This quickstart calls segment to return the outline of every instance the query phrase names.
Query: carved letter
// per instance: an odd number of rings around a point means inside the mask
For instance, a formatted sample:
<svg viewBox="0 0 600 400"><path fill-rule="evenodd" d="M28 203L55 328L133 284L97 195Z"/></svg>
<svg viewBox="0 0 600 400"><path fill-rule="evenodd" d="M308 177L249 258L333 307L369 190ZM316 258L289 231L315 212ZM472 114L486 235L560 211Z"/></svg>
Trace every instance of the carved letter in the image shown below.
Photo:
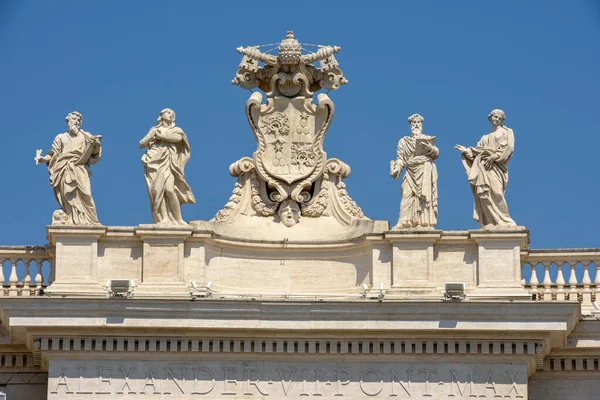
<svg viewBox="0 0 600 400"><path fill-rule="evenodd" d="M62 367L61 372L56 385L54 389L51 393L53 394L57 394L59 386L64 385L65 387L65 392L66 394L70 394L74 393L69 390L68 385L66 374L66 369Z"/></svg>
<svg viewBox="0 0 600 400"><path fill-rule="evenodd" d="M302 376L302 391L300 395L301 396L309 396L309 393L306 392L305 389L307 377L307 372L309 372L305 369L303 369L301 370Z"/></svg>
<svg viewBox="0 0 600 400"><path fill-rule="evenodd" d="M363 373L360 379L360 387L364 394L368 396L376 396L382 391L383 387L383 379L381 375L377 372L372 370L367 370L367 371ZM364 387L363 383L365 378L368 374L374 374L379 382L379 386L378 390L370 392L367 392Z"/></svg>
<svg viewBox="0 0 600 400"><path fill-rule="evenodd" d="M429 384L431 375L435 375L437 371L435 370L431 370L423 369L425 370L420 370L416 373L418 374L423 373L425 374L425 394L424 392L423 396L431 396L428 389L429 389Z"/></svg>
<svg viewBox="0 0 600 400"><path fill-rule="evenodd" d="M215 381L215 377L211 370L200 368L198 369L194 369L194 391L190 394L195 395L204 395L210 393L214 388L216 384ZM204 372L205 373L209 376L212 383L212 386L207 390L203 392L198 392L197 389L197 383L199 378L198 377L200 372Z"/></svg>
<svg viewBox="0 0 600 400"><path fill-rule="evenodd" d="M495 379L494 379L492 371L489 371L489 372L486 379L486 385L484 389L484 397L485 395L487 390L490 389L494 391L494 395L498 394L497 393L495 386Z"/></svg>
<svg viewBox="0 0 600 400"><path fill-rule="evenodd" d="M93 394L111 394L111 391L101 391L102 385L104 383L108 383L109 386L111 386L111 368L99 367L98 370L98 390ZM108 374L107 378L103 377L103 372L108 370Z"/></svg>
<svg viewBox="0 0 600 400"><path fill-rule="evenodd" d="M91 391L81 391L83 381L83 377L85 369L86 368L81 366L77 368L79 373L78 390L74 393L79 394L93 394L93 392Z"/></svg>
<svg viewBox="0 0 600 400"><path fill-rule="evenodd" d="M396 397L399 395L394 392L394 382L397 381L405 392L410 398L411 395L408 389L410 389L411 378L411 374L412 370L406 370L407 374L407 386L404 385L404 384L396 374L396 371L392 369L391 371L390 369L391 377L391 392L390 397Z"/></svg>
<svg viewBox="0 0 600 400"><path fill-rule="evenodd" d="M131 388L128 381L135 368L133 367L128 370L125 368L121 367L120 369L124 377L124 383L121 389L117 394L123 394L125 393L125 389L127 386L128 392L127 390L127 394L135 394L135 393Z"/></svg>
<svg viewBox="0 0 600 400"><path fill-rule="evenodd" d="M518 376L521 374L518 371L514 377L512 371L508 370L506 372L510 379L511 379L512 385L510 390L506 396L511 396L511 394L513 391L514 390L516 396L519 397L524 397L519 395L518 390L516 385Z"/></svg>
<svg viewBox="0 0 600 400"><path fill-rule="evenodd" d="M276 370L281 378L281 382L284 393L287 397L290 388L293 376L296 372L298 370L294 369L290 372L289 378L286 378L284 373L288 371L289 370L277 369ZM286 379L287 379L287 388L285 384L285 383Z"/></svg>
<svg viewBox="0 0 600 400"><path fill-rule="evenodd" d="M237 386L237 370L236 368L225 367L223 368L224 372L224 390L222 394L223 395L236 395L236 392L227 392L227 385L230 384ZM236 374L233 378L229 376L229 372L233 372Z"/></svg>
<svg viewBox="0 0 600 400"><path fill-rule="evenodd" d="M468 387L471 394L473 389L472 387L473 381L473 371L469 371L468 376L461 391L459 375L457 371L451 369L451 381L450 385L451 393L448 397L454 397L453 390L454 386L451 384L455 383L459 393L459 395L462 399L464 392L466 395L467 387Z"/></svg>
<svg viewBox="0 0 600 400"><path fill-rule="evenodd" d="M153 388L153 394L161 394L161 392L157 390L155 381L151 368L150 368L147 374L145 383L142 390L141 389L140 393L145 394L145 390L147 386L152 386Z"/></svg>
<svg viewBox="0 0 600 400"><path fill-rule="evenodd" d="M168 389L168 380L172 380L175 385L179 390L181 394L185 394L185 392L182 386L186 385L185 384L186 372L187 368L181 368L182 370L182 384L180 385L177 379L173 374L172 370L168 367L166 369L165 367L166 374L166 378L165 389ZM171 392L165 392L162 394L171 394Z"/></svg>
<svg viewBox="0 0 600 400"><path fill-rule="evenodd" d="M315 369L315 390L313 394L313 396L322 396L322 394L317 392L319 392L319 387L318 387L320 380L320 374L321 370L319 369Z"/></svg>
<svg viewBox="0 0 600 400"><path fill-rule="evenodd" d="M337 380L337 388L336 392L333 396L343 396L343 395L340 390L341 390L341 386L348 385L350 382L350 375L348 371L346 370L336 370ZM347 376L345 381L341 381L340 375L343 373Z"/></svg>
<svg viewBox="0 0 600 400"><path fill-rule="evenodd" d="M260 379L259 373L257 370L253 369L246 369L247 373L247 378L245 391L244 395L253 395L253 394L250 390L250 386L255 386L259 393L264 396L268 396L270 394L262 392L257 383L260 383ZM251 380L251 376L253 372L257 375L256 376L255 380Z"/></svg>

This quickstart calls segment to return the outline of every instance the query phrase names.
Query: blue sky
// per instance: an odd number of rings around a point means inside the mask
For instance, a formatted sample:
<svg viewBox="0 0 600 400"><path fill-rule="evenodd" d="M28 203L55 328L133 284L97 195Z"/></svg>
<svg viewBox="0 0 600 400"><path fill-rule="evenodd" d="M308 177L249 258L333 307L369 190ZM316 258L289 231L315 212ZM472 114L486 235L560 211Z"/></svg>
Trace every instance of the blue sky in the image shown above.
<svg viewBox="0 0 600 400"><path fill-rule="evenodd" d="M599 247L600 206L599 163L595 160L600 141L597 119L600 102L600 2L592 0L549 1L520 0L492 1L296 2L105 1L5 1L0 1L0 64L3 143L0 160L2 177L0 244L45 244L45 227L56 207L45 166L34 166L35 149L48 150L54 137L65 130L64 115L76 109L84 115L83 129L103 136L103 159L93 167L92 188L100 221L106 225L135 225L152 222L137 143L154 123L160 110L168 106L177 112L177 122L189 137L192 153L185 173L198 203L182 207L184 220L209 219L227 202L235 181L228 173L228 165L244 156L251 156L257 146L244 114L244 104L250 93L230 84L240 60L235 47L279 42L290 29L301 42L337 45L342 49L337 58L350 84L330 94L337 111L324 143L328 156L342 159L353 168L347 183L349 192L370 218L397 222L400 182L389 178L389 160L394 158L397 139L410 133L406 118L415 112L425 116L424 133L437 136L440 203L438 229L474 229L471 192L455 144L474 145L488 130L487 113L495 107L506 110L506 124L515 131L516 151L509 165L508 203L513 220L531 230L531 247Z"/></svg>

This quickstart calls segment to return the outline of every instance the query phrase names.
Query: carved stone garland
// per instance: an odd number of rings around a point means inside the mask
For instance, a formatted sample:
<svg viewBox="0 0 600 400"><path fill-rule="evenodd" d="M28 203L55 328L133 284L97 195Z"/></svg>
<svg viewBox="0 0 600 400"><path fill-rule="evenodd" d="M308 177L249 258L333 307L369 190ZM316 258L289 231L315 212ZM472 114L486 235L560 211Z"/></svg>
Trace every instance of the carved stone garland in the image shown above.
<svg viewBox="0 0 600 400"><path fill-rule="evenodd" d="M296 202L302 217L318 218L322 216L333 217L342 224L349 225L353 219L365 219L360 207L349 197L343 181L350 173L350 167L338 159L327 159L323 146L323 140L333 118L334 104L324 92L317 95L317 105L312 102L314 93L321 89L334 90L347 83L334 56L341 48L329 46L319 46L316 52L302 55L302 47L290 31L287 36L279 45L277 56L261 52L258 46L237 49L243 56L240 66L232 83L246 89L260 88L266 95L266 104L261 93L255 91L246 102L246 115L259 145L252 158L245 157L232 164L229 169L230 174L238 179L228 203L215 216L216 221L229 221L240 215L271 217L277 213L282 203ZM319 67L312 65L318 61Z"/></svg>

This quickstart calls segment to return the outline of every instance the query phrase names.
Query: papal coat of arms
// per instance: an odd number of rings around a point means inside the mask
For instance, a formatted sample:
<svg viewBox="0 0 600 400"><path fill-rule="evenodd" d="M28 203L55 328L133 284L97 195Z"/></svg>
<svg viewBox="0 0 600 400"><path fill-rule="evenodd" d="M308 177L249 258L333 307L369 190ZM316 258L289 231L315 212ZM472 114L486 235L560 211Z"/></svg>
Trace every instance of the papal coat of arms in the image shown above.
<svg viewBox="0 0 600 400"><path fill-rule="evenodd" d="M317 93L320 89L335 90L347 83L335 58L335 54L339 52L340 47L306 45L298 42L290 31L286 38L269 50L261 51L261 46L240 47L236 50L243 55L237 74L232 83L248 90L259 88L266 94L266 103L261 92L253 92L246 104L246 115L259 145L252 158L245 157L230 166L230 174L238 178L233 194L226 206L216 214L215 220L222 221L233 219L237 214L271 217L277 215L280 221L287 226L295 225L303 217L333 216L342 224L350 224L353 219L364 219L362 211L348 195L342 180L350 174L349 166L337 159L327 159L323 146L323 140L332 120L334 112L333 103L325 93ZM275 48L279 49L277 56L268 53ZM314 52L305 49L312 46L316 48ZM317 103L312 102L315 95Z"/></svg>

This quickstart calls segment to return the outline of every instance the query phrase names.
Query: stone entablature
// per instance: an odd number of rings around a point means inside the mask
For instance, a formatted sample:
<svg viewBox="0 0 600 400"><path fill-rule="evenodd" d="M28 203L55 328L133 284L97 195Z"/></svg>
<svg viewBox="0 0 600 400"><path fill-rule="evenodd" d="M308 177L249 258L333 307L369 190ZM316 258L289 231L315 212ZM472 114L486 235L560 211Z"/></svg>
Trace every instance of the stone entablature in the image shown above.
<svg viewBox="0 0 600 400"><path fill-rule="evenodd" d="M32 353L27 359L38 360L42 371L48 371L48 399L83 399L107 394L163 398L188 399L197 396L219 397L234 392L241 396L266 394L293 399L305 392L312 397L322 394L323 399L338 393L345 397L364 396L387 398L393 393L404 399L427 395L489 398L499 395L514 399L527 398L527 380L544 368L544 359L555 347L563 345L577 324L579 306L575 302L489 301L442 302L436 301L326 301L322 302L290 301L226 301L208 298L200 301L83 299L29 297L4 299L0 319L9 322L14 341L22 341ZM336 387L339 373L340 391L332 392ZM302 381L311 387L303 392ZM409 392L401 391L401 381Z"/></svg>

